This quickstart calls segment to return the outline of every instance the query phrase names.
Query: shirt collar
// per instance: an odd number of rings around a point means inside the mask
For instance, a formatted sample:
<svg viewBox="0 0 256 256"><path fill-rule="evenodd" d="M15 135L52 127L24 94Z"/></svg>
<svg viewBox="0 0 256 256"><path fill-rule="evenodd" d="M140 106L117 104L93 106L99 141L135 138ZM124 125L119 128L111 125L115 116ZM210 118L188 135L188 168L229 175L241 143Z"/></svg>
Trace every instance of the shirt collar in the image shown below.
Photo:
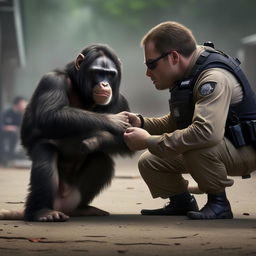
<svg viewBox="0 0 256 256"><path fill-rule="evenodd" d="M197 45L197 46L196 50L192 53L192 57L190 62L185 73L184 78L190 77L189 76L193 68L196 63L197 60L203 51L207 50L206 49L205 47L201 45Z"/></svg>

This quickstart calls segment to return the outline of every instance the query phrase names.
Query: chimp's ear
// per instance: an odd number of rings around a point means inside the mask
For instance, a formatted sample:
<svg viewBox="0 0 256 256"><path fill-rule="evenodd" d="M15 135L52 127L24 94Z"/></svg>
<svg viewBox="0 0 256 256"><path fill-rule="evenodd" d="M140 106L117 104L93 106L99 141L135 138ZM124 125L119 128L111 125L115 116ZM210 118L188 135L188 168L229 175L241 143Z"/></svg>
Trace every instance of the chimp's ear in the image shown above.
<svg viewBox="0 0 256 256"><path fill-rule="evenodd" d="M85 58L85 57L81 52L76 59L75 64L76 71L77 70L81 69L80 68L80 66L82 62Z"/></svg>

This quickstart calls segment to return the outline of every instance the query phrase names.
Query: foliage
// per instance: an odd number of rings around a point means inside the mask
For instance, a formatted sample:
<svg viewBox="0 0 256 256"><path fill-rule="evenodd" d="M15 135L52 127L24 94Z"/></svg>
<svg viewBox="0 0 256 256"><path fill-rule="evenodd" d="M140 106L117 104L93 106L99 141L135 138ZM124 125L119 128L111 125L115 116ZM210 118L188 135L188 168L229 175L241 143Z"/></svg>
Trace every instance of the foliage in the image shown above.
<svg viewBox="0 0 256 256"><path fill-rule="evenodd" d="M255 19L256 1L252 0L181 0L93 0L88 0L79 2L89 5L93 12L104 20L103 25L104 29L108 23L113 30L120 31L119 33L125 42L131 40L131 36L139 38L150 28L160 22L168 20L174 20L182 23L192 29L200 44L206 40L212 40L226 50L233 54L239 46L240 39L251 34L255 33L256 17Z"/></svg>
<svg viewBox="0 0 256 256"><path fill-rule="evenodd" d="M122 0L109 0L105 1L101 0L87 0L88 4L92 7L94 11L99 13L100 15L105 17L111 20L119 20L121 24L134 28L139 27L145 23L150 17L154 17L154 14L163 10L173 2L169 0L146 0L148 1L142 0L128 0L130 1Z"/></svg>

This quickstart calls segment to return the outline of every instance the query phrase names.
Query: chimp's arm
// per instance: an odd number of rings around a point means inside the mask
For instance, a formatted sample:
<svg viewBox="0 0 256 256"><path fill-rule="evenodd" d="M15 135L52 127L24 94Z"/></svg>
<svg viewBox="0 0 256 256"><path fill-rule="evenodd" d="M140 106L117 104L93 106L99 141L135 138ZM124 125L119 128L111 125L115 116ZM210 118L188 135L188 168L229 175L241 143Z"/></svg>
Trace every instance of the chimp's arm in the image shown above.
<svg viewBox="0 0 256 256"><path fill-rule="evenodd" d="M88 135L89 132L97 130L106 130L112 133L122 133L125 128L123 123L114 120L113 115L107 115L70 107L69 98L69 90L72 85L69 79L66 75L55 72L53 72L44 76L41 80L30 102L30 108L32 120L37 129L41 130L48 139L55 139L73 136L79 136Z"/></svg>

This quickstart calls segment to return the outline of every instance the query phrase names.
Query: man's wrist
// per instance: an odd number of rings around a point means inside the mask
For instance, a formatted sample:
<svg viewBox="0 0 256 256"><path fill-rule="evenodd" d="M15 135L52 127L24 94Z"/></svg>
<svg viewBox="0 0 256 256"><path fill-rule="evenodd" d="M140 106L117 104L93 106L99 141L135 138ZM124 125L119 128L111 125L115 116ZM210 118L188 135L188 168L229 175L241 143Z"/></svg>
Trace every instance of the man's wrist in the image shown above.
<svg viewBox="0 0 256 256"><path fill-rule="evenodd" d="M140 120L140 128L143 128L144 126L144 119L142 115L140 114L136 114L136 115Z"/></svg>

